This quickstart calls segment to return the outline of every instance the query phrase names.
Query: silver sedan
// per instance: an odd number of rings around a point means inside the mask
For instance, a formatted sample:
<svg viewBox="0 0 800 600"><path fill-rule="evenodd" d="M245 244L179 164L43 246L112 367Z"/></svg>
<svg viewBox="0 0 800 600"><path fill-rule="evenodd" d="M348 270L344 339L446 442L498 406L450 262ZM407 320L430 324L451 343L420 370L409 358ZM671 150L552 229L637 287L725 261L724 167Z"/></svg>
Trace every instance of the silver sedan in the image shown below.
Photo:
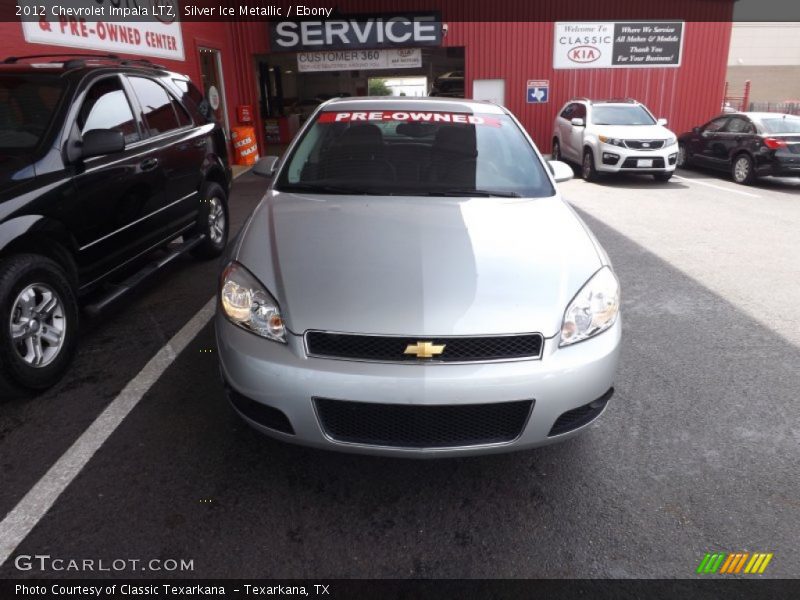
<svg viewBox="0 0 800 600"><path fill-rule="evenodd" d="M561 198L555 183L573 176L567 164L545 161L521 125L506 109L487 103L450 99L332 99L319 107L281 159L261 158L254 171L272 179L267 192L231 248L221 275L216 330L222 377L233 408L254 428L282 440L328 449L377 454L428 457L479 454L528 448L563 440L577 434L602 413L612 395L620 344L619 283L605 252L583 222Z"/></svg>

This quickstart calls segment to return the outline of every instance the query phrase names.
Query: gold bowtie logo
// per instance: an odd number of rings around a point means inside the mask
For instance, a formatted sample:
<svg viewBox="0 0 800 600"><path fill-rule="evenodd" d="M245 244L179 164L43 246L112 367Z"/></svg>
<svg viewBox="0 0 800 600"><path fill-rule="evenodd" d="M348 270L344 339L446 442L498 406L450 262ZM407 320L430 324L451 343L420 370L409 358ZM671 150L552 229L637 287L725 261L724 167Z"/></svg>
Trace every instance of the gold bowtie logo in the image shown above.
<svg viewBox="0 0 800 600"><path fill-rule="evenodd" d="M409 344L403 354L414 355L418 358L432 358L433 356L442 354L445 348L445 344L437 345L431 342L425 341L426 342L419 341L415 344Z"/></svg>

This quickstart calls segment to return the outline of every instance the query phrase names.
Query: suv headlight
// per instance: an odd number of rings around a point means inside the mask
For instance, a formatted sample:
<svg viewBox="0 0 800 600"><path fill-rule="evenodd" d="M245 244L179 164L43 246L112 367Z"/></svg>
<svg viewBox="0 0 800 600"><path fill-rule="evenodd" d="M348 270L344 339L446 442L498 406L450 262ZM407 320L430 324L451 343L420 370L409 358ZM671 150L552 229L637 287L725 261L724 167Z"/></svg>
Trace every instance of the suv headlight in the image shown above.
<svg viewBox="0 0 800 600"><path fill-rule="evenodd" d="M590 338L610 328L616 320L619 312L620 292L619 282L609 266L605 266L592 276L573 299L566 309L562 323L560 345L562 347Z"/></svg>
<svg viewBox="0 0 800 600"><path fill-rule="evenodd" d="M225 268L221 279L220 302L222 310L227 318L234 324L259 336L279 342L286 343L285 334L285 327L277 302L259 281L245 268L240 264L234 261Z"/></svg>
<svg viewBox="0 0 800 600"><path fill-rule="evenodd" d="M669 136L665 141L665 142L664 146L667 147L671 146L677 143L677 137L675 136Z"/></svg>
<svg viewBox="0 0 800 600"><path fill-rule="evenodd" d="M603 143L621 147L624 147L624 143L622 139L614 138L600 135L602 136L598 136L598 139Z"/></svg>

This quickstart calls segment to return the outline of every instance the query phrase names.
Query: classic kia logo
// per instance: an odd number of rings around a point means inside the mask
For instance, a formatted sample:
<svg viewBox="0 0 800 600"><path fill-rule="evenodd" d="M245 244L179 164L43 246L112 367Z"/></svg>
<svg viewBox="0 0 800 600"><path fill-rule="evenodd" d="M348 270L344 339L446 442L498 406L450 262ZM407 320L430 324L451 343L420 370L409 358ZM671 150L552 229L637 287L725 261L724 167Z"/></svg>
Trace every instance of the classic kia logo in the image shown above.
<svg viewBox="0 0 800 600"><path fill-rule="evenodd" d="M397 54L401 57L407 57L412 55L416 49L414 48L403 48L397 50Z"/></svg>
<svg viewBox="0 0 800 600"><path fill-rule="evenodd" d="M428 341L419 341L415 344L408 344L403 354L414 355L418 358L432 358L433 356L442 354L445 348L445 344L437 345Z"/></svg>
<svg viewBox="0 0 800 600"><path fill-rule="evenodd" d="M650 143L646 142L643 142L642 145L643 148L648 148L650 147Z"/></svg>
<svg viewBox="0 0 800 600"><path fill-rule="evenodd" d="M568 58L572 61L578 63L588 63L593 62L600 58L601 52L597 47L593 46L583 45L571 49L568 54Z"/></svg>

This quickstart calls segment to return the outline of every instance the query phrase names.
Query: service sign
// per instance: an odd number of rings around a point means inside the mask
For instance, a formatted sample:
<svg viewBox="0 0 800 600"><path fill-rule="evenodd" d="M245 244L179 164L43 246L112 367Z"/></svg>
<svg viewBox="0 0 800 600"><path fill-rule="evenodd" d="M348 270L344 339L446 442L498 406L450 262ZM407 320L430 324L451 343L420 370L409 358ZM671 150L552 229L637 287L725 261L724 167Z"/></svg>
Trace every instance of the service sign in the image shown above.
<svg viewBox="0 0 800 600"><path fill-rule="evenodd" d="M369 69L385 69L418 68L422 66L421 48L401 48L399 49L343 50L334 50L318 52L305 52L297 54L298 71L303 72L360 70Z"/></svg>
<svg viewBox="0 0 800 600"><path fill-rule="evenodd" d="M118 1L105 0L67 0L46 3L34 0L17 0L21 13L21 23L25 40L30 43L42 44L103 51L107 53L121 53L183 61L184 57L183 38L175 4L156 1L138 3L135 12Z"/></svg>
<svg viewBox="0 0 800 600"><path fill-rule="evenodd" d="M376 48L438 46L442 44L442 28L441 17L436 13L375 16L356 15L346 19L332 19L321 21L283 21L270 23L270 47L273 52L296 51L346 50Z"/></svg>
<svg viewBox="0 0 800 600"><path fill-rule="evenodd" d="M678 21L650 21L642 22L555 22L553 61L553 68L558 69L617 68L652 68L680 66L685 23Z"/></svg>

